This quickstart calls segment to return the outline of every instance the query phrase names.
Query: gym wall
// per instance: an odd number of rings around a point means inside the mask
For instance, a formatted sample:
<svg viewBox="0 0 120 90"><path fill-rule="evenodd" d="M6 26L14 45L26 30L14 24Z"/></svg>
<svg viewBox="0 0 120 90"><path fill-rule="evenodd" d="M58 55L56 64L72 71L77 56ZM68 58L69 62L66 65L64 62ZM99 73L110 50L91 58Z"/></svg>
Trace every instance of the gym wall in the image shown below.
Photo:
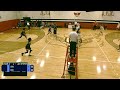
<svg viewBox="0 0 120 90"><path fill-rule="evenodd" d="M120 11L113 11L113 16L107 15L102 15L103 13L103 11L94 11L90 12L82 11L76 11L81 13L80 16L76 17L75 18L74 12L77 12L75 11L50 11L50 15L46 14L45 15L41 15L41 11L20 11L21 14L20 14L19 18L22 19L22 17L31 17L31 19L77 19L92 20L105 20L116 21L120 21ZM104 11L104 14L106 14L106 11ZM45 13L44 11L43 14ZM109 12L108 13L109 15Z"/></svg>
<svg viewBox="0 0 120 90"><path fill-rule="evenodd" d="M0 11L0 31L8 30L9 29L16 26L19 20L19 19L17 15L17 11Z"/></svg>

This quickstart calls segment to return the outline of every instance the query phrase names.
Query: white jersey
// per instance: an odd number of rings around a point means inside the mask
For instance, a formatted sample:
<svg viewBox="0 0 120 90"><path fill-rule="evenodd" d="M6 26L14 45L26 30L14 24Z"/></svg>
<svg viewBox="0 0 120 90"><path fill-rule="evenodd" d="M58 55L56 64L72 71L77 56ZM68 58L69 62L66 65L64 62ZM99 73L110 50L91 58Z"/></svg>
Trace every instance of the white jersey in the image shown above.
<svg viewBox="0 0 120 90"><path fill-rule="evenodd" d="M30 24L28 21L27 23L28 27Z"/></svg>
<svg viewBox="0 0 120 90"><path fill-rule="evenodd" d="M104 27L102 26L100 26L100 30L104 30Z"/></svg>
<svg viewBox="0 0 120 90"><path fill-rule="evenodd" d="M77 23L78 22L74 22L75 26Z"/></svg>
<svg viewBox="0 0 120 90"><path fill-rule="evenodd" d="M77 25L76 30L79 30L80 28L80 24L78 22Z"/></svg>
<svg viewBox="0 0 120 90"><path fill-rule="evenodd" d="M71 31L69 35L70 41L71 42L72 41L73 42L77 42L78 40L78 35L74 30L72 33Z"/></svg>
<svg viewBox="0 0 120 90"><path fill-rule="evenodd" d="M78 26L77 25L76 30L79 30L80 28L80 26Z"/></svg>

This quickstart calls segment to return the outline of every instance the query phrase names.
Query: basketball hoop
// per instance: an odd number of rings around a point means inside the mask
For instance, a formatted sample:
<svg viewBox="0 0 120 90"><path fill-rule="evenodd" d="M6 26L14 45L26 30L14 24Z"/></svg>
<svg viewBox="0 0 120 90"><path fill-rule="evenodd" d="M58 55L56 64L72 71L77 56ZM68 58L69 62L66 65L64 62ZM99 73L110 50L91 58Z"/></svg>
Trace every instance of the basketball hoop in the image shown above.
<svg viewBox="0 0 120 90"><path fill-rule="evenodd" d="M74 14L77 18L80 14L80 12L74 12Z"/></svg>

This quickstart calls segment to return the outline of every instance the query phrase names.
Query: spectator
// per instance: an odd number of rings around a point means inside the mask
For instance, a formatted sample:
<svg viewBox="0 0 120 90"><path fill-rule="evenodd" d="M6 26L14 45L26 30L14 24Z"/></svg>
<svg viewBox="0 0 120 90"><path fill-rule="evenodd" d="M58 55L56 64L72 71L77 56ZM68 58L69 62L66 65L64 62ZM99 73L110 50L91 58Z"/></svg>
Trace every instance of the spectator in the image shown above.
<svg viewBox="0 0 120 90"><path fill-rule="evenodd" d="M95 19L95 22L93 24L93 30L96 30L97 28L98 23L97 23Z"/></svg>
<svg viewBox="0 0 120 90"><path fill-rule="evenodd" d="M118 31L120 28L120 23L118 21L118 24L116 28Z"/></svg>

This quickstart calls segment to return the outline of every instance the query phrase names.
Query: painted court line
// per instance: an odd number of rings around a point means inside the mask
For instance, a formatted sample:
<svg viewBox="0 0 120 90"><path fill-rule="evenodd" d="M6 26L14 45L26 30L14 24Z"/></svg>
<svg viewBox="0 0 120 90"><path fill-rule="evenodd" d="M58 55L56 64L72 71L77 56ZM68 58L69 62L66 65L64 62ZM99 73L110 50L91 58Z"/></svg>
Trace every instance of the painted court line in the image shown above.
<svg viewBox="0 0 120 90"><path fill-rule="evenodd" d="M94 61L91 59L92 60L88 59L77 59L80 61L84 61L95 62L108 63L120 64L119 62L106 61L102 61L97 59L98 60Z"/></svg>
<svg viewBox="0 0 120 90"><path fill-rule="evenodd" d="M5 51L0 51L1 52L7 52Z"/></svg>
<svg viewBox="0 0 120 90"><path fill-rule="evenodd" d="M51 39L42 49L36 56L40 55L43 51L48 45L51 41Z"/></svg>
<svg viewBox="0 0 120 90"><path fill-rule="evenodd" d="M95 39L95 41L98 46L107 60L109 62L111 61L109 59L103 50L97 42L94 36L91 34L91 31L90 33L94 40ZM119 77L117 72L115 70L113 65L111 64L113 63L110 63L112 67L113 71L114 74L118 77Z"/></svg>
<svg viewBox="0 0 120 90"><path fill-rule="evenodd" d="M64 58L65 60L65 57L60 57L54 56L50 56L48 57L55 58ZM41 56L47 56L45 55L38 55Z"/></svg>

